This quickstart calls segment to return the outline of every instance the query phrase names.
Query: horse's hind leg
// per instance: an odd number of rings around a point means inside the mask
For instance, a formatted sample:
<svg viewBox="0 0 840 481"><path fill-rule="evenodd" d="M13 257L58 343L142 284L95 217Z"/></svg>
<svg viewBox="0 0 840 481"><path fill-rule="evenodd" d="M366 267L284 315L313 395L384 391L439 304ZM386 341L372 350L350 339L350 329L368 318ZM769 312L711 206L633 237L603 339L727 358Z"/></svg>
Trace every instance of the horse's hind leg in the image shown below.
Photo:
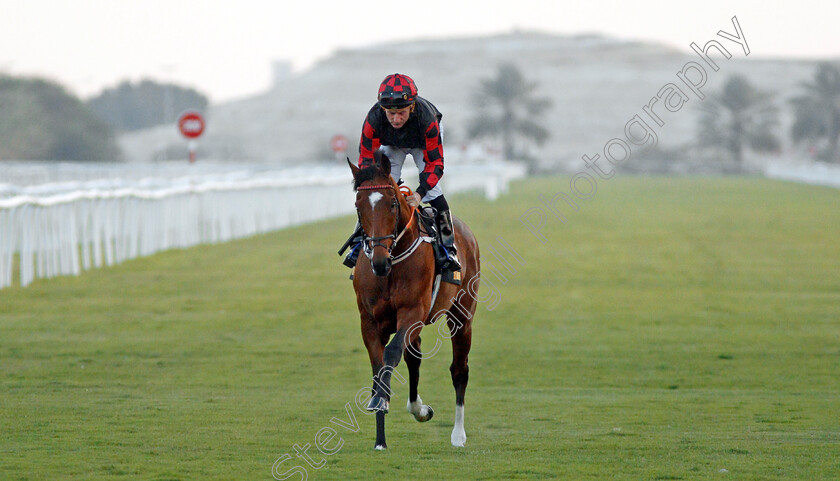
<svg viewBox="0 0 840 481"><path fill-rule="evenodd" d="M459 447L465 446L466 436L464 426L464 399L469 377L468 356L471 345L471 325L468 318L465 323L462 319L451 319L447 321L452 335L453 360L450 368L452 380L456 395L455 418L454 426L451 436L451 445Z"/></svg>
<svg viewBox="0 0 840 481"><path fill-rule="evenodd" d="M417 388L419 380L419 370L421 362L421 343L419 335L413 343L404 350L404 357L409 373L409 396L407 404L407 409L415 418L418 422L426 422L433 418L434 412L431 406L422 404L422 399L418 396Z"/></svg>

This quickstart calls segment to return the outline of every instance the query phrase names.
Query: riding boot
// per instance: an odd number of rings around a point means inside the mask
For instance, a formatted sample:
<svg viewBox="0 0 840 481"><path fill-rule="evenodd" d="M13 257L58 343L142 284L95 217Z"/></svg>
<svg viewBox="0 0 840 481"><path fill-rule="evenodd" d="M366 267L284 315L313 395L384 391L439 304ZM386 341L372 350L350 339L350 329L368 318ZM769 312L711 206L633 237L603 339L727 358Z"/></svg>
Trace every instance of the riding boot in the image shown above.
<svg viewBox="0 0 840 481"><path fill-rule="evenodd" d="M457 271L461 271L461 266L458 259L456 250L453 224L450 211L444 210L438 213L437 221L440 231L441 244L446 254L446 262L443 267L444 270Z"/></svg>
<svg viewBox="0 0 840 481"><path fill-rule="evenodd" d="M361 224L357 221L354 231L348 239L343 248L339 252L341 255L346 247L352 245L352 248L345 258L343 262L344 265L352 269L356 264L361 250L364 233Z"/></svg>

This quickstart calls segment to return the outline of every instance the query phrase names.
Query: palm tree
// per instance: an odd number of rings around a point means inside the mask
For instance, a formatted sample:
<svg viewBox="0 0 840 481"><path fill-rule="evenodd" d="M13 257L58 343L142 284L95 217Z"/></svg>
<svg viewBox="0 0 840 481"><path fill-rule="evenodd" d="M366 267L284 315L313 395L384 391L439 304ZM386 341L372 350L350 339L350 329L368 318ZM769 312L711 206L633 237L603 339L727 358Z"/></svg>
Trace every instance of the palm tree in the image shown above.
<svg viewBox="0 0 840 481"><path fill-rule="evenodd" d="M533 96L537 83L527 81L517 67L512 64L504 64L499 67L495 77L481 80L480 88L474 99L478 112L469 125L468 134L470 138L500 136L505 159L513 159L518 153L514 141L518 137L532 140L541 145L549 136L549 131L536 120L552 105L548 98L537 98ZM528 166L533 170L534 165Z"/></svg>
<svg viewBox="0 0 840 481"><path fill-rule="evenodd" d="M771 103L769 94L756 89L743 77L738 75L729 77L721 92L709 95L705 108L700 120L700 129L699 140L705 147L720 148L728 152L739 165L742 164L745 146L757 151L778 151L780 143L774 131L778 123L778 109Z"/></svg>
<svg viewBox="0 0 840 481"><path fill-rule="evenodd" d="M791 100L794 109L795 119L791 132L794 142L826 138L828 143L825 154L829 160L836 162L840 161L838 157L838 138L840 138L840 70L837 65L825 62L818 65L813 81L801 83L805 93Z"/></svg>

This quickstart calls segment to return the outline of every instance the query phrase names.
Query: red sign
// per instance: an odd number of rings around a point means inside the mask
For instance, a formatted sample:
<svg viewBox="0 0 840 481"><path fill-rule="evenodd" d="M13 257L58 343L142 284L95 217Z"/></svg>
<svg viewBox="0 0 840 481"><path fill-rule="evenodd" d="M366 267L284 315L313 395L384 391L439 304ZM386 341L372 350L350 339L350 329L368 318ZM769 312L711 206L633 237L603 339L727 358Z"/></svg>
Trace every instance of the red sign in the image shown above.
<svg viewBox="0 0 840 481"><path fill-rule="evenodd" d="M188 111L181 115L178 121L178 128L183 136L189 139L195 139L202 135L205 128L205 122L203 117L200 113L193 111Z"/></svg>
<svg viewBox="0 0 840 481"><path fill-rule="evenodd" d="M341 152L345 151L349 143L347 138L343 135L337 134L331 138L330 143L331 147L334 152Z"/></svg>

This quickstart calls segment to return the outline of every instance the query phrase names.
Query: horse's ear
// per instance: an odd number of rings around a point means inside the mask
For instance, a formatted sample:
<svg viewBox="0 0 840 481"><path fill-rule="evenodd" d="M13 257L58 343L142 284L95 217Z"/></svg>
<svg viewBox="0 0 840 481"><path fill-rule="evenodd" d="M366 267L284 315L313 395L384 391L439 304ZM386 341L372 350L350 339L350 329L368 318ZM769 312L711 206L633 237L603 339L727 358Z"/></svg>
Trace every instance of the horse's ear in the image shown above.
<svg viewBox="0 0 840 481"><path fill-rule="evenodd" d="M390 175L391 171L391 165L390 160L386 154L380 150L377 150L374 154L374 161L377 166L383 171L385 175Z"/></svg>
<svg viewBox="0 0 840 481"><path fill-rule="evenodd" d="M349 157L347 157L347 161L349 166L355 179L360 169L351 161Z"/></svg>

